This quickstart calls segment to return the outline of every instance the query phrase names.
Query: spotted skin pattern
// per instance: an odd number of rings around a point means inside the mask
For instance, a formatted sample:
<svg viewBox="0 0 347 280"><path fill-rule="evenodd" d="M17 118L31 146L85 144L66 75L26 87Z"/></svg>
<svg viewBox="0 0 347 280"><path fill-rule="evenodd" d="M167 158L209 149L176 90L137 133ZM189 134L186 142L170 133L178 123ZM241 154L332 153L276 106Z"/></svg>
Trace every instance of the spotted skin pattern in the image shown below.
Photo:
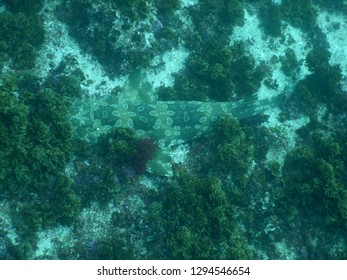
<svg viewBox="0 0 347 280"><path fill-rule="evenodd" d="M107 132L113 127L126 127L134 129L138 136L149 137L157 142L161 150L153 161L150 162L148 170L155 174L168 176L172 175L172 167L170 161L170 147L174 145L180 144L201 136L210 131L212 123L218 120L221 115L229 115L241 119L261 114L268 110L273 103L268 100L252 100L233 102L210 102L188 101L159 101L150 103L146 103L131 101L126 102L124 101L120 102L116 96L104 96L93 99L89 99L75 103L71 111L71 121L76 130L78 137L89 142L95 142L100 135Z"/></svg>

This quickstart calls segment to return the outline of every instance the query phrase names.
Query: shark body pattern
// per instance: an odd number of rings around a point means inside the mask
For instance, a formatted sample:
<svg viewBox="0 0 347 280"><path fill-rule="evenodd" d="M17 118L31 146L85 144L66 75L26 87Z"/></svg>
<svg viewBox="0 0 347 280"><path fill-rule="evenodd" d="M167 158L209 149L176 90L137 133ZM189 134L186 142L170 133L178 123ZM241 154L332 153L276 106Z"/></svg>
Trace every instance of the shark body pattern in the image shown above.
<svg viewBox="0 0 347 280"><path fill-rule="evenodd" d="M127 127L135 130L137 135L143 137L148 137L154 140L158 143L160 150L155 159L149 162L148 167L148 171L158 175L172 176L172 169L170 153L171 147L191 140L201 136L211 130L212 124L218 120L222 115L229 115L239 119L246 118L261 114L267 111L274 104L268 100L244 100L236 102L210 102L188 101L164 101L150 102L122 101L116 96L110 95L91 99L89 99L75 103L71 111L71 121L76 130L78 137L89 142L95 142L100 135L107 132L113 127Z"/></svg>

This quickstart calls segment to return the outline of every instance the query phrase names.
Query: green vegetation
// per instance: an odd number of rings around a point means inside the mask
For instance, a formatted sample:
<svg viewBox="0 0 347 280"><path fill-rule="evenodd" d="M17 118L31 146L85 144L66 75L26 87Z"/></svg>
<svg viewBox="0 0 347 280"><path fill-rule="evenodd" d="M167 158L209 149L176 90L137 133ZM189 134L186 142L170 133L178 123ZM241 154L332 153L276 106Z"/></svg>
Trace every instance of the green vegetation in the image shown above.
<svg viewBox="0 0 347 280"><path fill-rule="evenodd" d="M347 151L345 143L347 137L346 130L333 132L330 136L320 127L315 127L311 124L301 129L300 134L303 142L287 155L283 168L283 188L276 194L276 212L281 222L281 230L289 233L287 243L296 242L302 249L298 253L299 255L306 251L304 258L315 259L335 259L340 257L344 245L336 247L337 240L342 244L346 243L344 232L347 226L347 191L345 181ZM312 244L312 238L316 239L319 245L318 247ZM295 241L298 234L303 237Z"/></svg>
<svg viewBox="0 0 347 280"><path fill-rule="evenodd" d="M306 1L294 0L283 0L281 6L282 14L285 20L289 21L293 26L301 28L305 31L309 33L313 31L314 27L316 24L316 16L317 14L315 9L312 4L311 0Z"/></svg>
<svg viewBox="0 0 347 280"><path fill-rule="evenodd" d="M202 101L206 100L205 89L200 85L193 80L189 76L182 74L175 75L175 79L174 86L170 87L162 86L157 89L157 93L160 100L168 101L171 100L193 100Z"/></svg>
<svg viewBox="0 0 347 280"><path fill-rule="evenodd" d="M290 49L286 49L285 54L284 56L280 56L280 60L282 64L281 68L285 75L289 77L292 76L294 76L297 72L299 65L300 67L300 62L298 61L294 51L293 50L289 48Z"/></svg>
<svg viewBox="0 0 347 280"><path fill-rule="evenodd" d="M304 1L296 0L283 0L279 5L270 0L264 0L260 5L260 11L259 13L261 22L265 32L268 35L276 37L281 37L281 32L282 22L286 21L295 27L300 28L311 36L315 31L317 12L311 0ZM333 2L339 2L338 0Z"/></svg>
<svg viewBox="0 0 347 280"><path fill-rule="evenodd" d="M313 48L306 57L306 63L311 72L308 76L297 84L291 96L282 105L284 118L293 118L303 114L309 116L310 122L298 131L300 137L297 145L285 158L281 179L283 184L283 189L276 194L276 212L281 222L282 232L290 232L287 242L295 242L304 248L305 258L322 259L334 259L343 257L343 247L347 242L343 233L346 229L347 223L347 192L345 178L347 164L346 147L346 128L344 124L346 120L345 112L347 97L340 87L341 73L339 66L330 66L330 54L325 48ZM296 233L304 236L299 240L295 240L294 228L304 228ZM313 237L318 241L319 248L312 244ZM336 245L336 239L340 241L341 246Z"/></svg>
<svg viewBox="0 0 347 280"><path fill-rule="evenodd" d="M320 0L313 0L313 3L318 5L329 11L335 11L344 13L344 15L347 15L347 7L346 2L342 1L338 1Z"/></svg>
<svg viewBox="0 0 347 280"><path fill-rule="evenodd" d="M224 1L214 0L213 1L207 0L200 0L199 5L195 5L188 8L193 21L195 28L194 33L196 34L191 34L194 38L199 40L197 42L202 40L205 41L210 35L214 36L218 34L224 39L231 34L233 26L238 25L242 25L244 20L244 16L245 0L228 0Z"/></svg>
<svg viewBox="0 0 347 280"><path fill-rule="evenodd" d="M41 0L4 0L5 5L8 7L11 12L16 13L22 13L28 15L35 15L42 9L43 5L43 1Z"/></svg>
<svg viewBox="0 0 347 280"><path fill-rule="evenodd" d="M178 27L180 22L174 13L180 6L180 2L176 0L168 1L150 0L152 1L137 0L127 1L105 0L94 1L63 1L56 11L58 18L69 26L69 32L79 43L83 49L93 54L111 76L117 75L128 74L137 69L149 67L151 60L158 54L170 49L178 44L178 36L175 31ZM145 35L152 32L153 38ZM156 10L157 16L152 13Z"/></svg>
<svg viewBox="0 0 347 280"><path fill-rule="evenodd" d="M314 115L317 109L319 104L323 104L331 111L335 113L340 113L346 111L346 102L347 98L345 94L343 94L340 88L341 72L339 65L331 66L329 63L330 57L330 53L326 50L322 48L313 48L308 54L306 58L306 64L312 73L307 76L297 84L292 95L288 98L287 102L283 104L283 111L292 114L296 112L301 112L308 115Z"/></svg>
<svg viewBox="0 0 347 280"><path fill-rule="evenodd" d="M85 79L84 73L81 69L77 67L78 64L75 59L70 57L65 57L67 58L63 59L57 67L51 71L50 75L47 78L45 82L45 86L55 92L59 95L72 101L76 98L82 96L81 84Z"/></svg>
<svg viewBox="0 0 347 280"><path fill-rule="evenodd" d="M324 34L317 29L315 3L345 12L347 6L340 1L317 0L313 1L283 0L279 5L269 0L254 0L259 6L262 25L267 35L280 37L282 24L286 21L303 30L312 38L312 49L308 54L305 62L311 73L297 83L292 93L281 103L283 120L291 120L304 115L309 116L309 123L297 131L297 145L284 157L284 163L267 155L270 148L281 150L289 144L278 127L270 129L259 125L266 119L262 115L240 121L226 116L215 122L208 138L196 139L191 145L186 167L173 164L174 174L173 178L143 177L147 162L155 155L156 145L151 139L137 137L132 129L115 128L100 136L96 144L86 143L76 138L68 117L72 103L76 98L83 99L81 84L85 77L73 57L68 57L43 80L27 73L35 66L36 52L44 41L44 28L38 13L42 8L43 1L22 0L4 1L7 11L0 14L0 67L8 62L13 75L1 75L0 96L0 184L1 202L10 204L10 223L17 237L13 243L5 218L0 216L0 259L29 259L35 257L39 232L44 229L54 229L59 225L72 226L73 243L64 245L63 240L55 240L56 252L41 258L83 259L242 259L270 257L274 259L288 257L279 248L283 246L293 253L294 258L309 259L346 259L347 202L346 171L347 166L346 93L341 88L342 75L339 67L330 65L330 54L326 48ZM183 42L190 51L184 70L175 74L173 87L160 87L157 93L161 100L205 100L226 101L248 98L258 90L268 70L248 55L243 44L228 41L234 26L243 24L245 0L203 0L181 11L190 15L194 25L190 30L180 31L181 23L176 14L182 3L177 0L160 0L102 1L63 1L55 14L70 27L70 32L84 49L92 53L110 74L130 74L130 87L133 92L150 90L150 84L141 85L137 69L149 67L161 68L150 63L155 56ZM76 219L81 211L91 206L113 213L112 217L99 221L105 228L97 229L99 235L92 235L96 228L81 219ZM279 57L284 74L289 77L295 74L300 64L291 48ZM123 89L116 87L112 93L118 94ZM154 35L145 38L145 32Z"/></svg>
<svg viewBox="0 0 347 280"><path fill-rule="evenodd" d="M1 64L9 59L17 70L26 70L35 66L35 50L42 45L44 38L44 29L41 21L36 15L28 15L21 13L14 14L10 12L5 12L0 14L0 52Z"/></svg>
<svg viewBox="0 0 347 280"><path fill-rule="evenodd" d="M223 117L213 126L213 136L212 140L214 144L210 145L213 147L213 151L216 157L216 162L222 173L223 174L228 174L232 175L233 181L239 190L242 190L246 185L247 179L249 175L248 172L253 159L253 148L250 141L248 140L239 123L237 120L230 117Z"/></svg>
<svg viewBox="0 0 347 280"><path fill-rule="evenodd" d="M175 75L175 81L172 90L164 87L159 89L158 96L163 100L206 100L207 97L217 101L230 101L234 93L240 98L248 97L257 91L266 73L266 69L261 64L257 66L253 58L245 54L245 50L243 44L237 44L230 46L225 42L215 38L210 40L200 49L191 53L187 59L185 69L179 73Z"/></svg>
<svg viewBox="0 0 347 280"><path fill-rule="evenodd" d="M159 13L165 17L173 16L171 15L182 6L180 0L156 0L156 5Z"/></svg>
<svg viewBox="0 0 347 280"><path fill-rule="evenodd" d="M128 260L134 259L134 254L132 246L127 242L126 242L121 238L126 234L115 234L114 232L110 232L108 236L99 240L91 241L95 243L89 244L85 247L79 248L78 247L74 248L77 252L80 251L81 253L79 259L84 260L88 259L93 260ZM74 261L75 257L72 258Z"/></svg>
<svg viewBox="0 0 347 280"><path fill-rule="evenodd" d="M98 142L98 146L101 148L100 153L107 162L115 166L119 165L124 164L130 165L134 169L135 173L139 175L143 173L146 169L146 164L148 160L153 159L156 150L156 146L154 142L147 138L139 138L135 136L134 130L125 128L119 128L111 130L109 133L100 136Z"/></svg>
<svg viewBox="0 0 347 280"><path fill-rule="evenodd" d="M275 37L279 37L281 34L281 15L280 6L273 3L274 2L268 1L270 2L263 5L262 5L259 12L259 16L261 21L262 26L264 29L265 34Z"/></svg>
<svg viewBox="0 0 347 280"><path fill-rule="evenodd" d="M68 24L70 33L79 43L82 48L92 53L105 68L110 75L121 74L126 74L132 71L139 66L146 66L153 55L152 51L146 48L146 44L143 31L133 30L131 29L133 21L136 21L137 15L141 18L145 16L147 8L146 1L100 1L98 6L94 7L92 2L88 1L63 1L56 11L58 18ZM117 17L115 9L121 9L122 18L116 21L113 20ZM122 34L127 34L125 41L123 43ZM131 5L138 7L134 10ZM112 4L113 9L108 5ZM128 42L127 41L131 42L131 46Z"/></svg>
<svg viewBox="0 0 347 280"><path fill-rule="evenodd" d="M14 226L19 237L20 258L29 258L35 245L37 232L40 228L53 226L58 223L65 224L71 223L78 212L79 206L79 200L72 189L72 182L65 174L65 169L72 157L73 132L70 123L65 119L69 109L69 101L62 96L58 97L55 93L48 89L36 89L40 87L31 76L19 79L12 77L6 77L0 89L1 98L0 109L0 147L0 192L12 203L18 205L13 214Z"/></svg>
<svg viewBox="0 0 347 280"><path fill-rule="evenodd" d="M149 6L148 1L142 0L130 0L126 1L118 0L107 0L104 2L109 2L112 6L118 9L124 14L133 20L138 20L138 21L146 18L148 13L149 13ZM102 2L104 1L100 1L98 2Z"/></svg>
<svg viewBox="0 0 347 280"><path fill-rule="evenodd" d="M147 138L140 138L136 136L134 130L127 128L115 128L107 133L100 136L97 143L93 145L81 142L77 142L76 149L76 159L74 163L77 173L74 179L74 187L81 198L85 206L90 205L90 202L95 201L103 205L111 200L115 195L119 193L121 185L131 183L135 183L139 175L143 174L146 170L146 163L153 158L156 151L156 146L154 142Z"/></svg>
<svg viewBox="0 0 347 280"><path fill-rule="evenodd" d="M345 169L344 164L340 157L340 153L344 154L347 151L341 150L339 143L329 142L333 139L326 139L317 133L314 140L321 143L316 143L315 149L311 149L307 147L302 147L298 148L289 154L284 165L284 177L286 189L286 203L291 204L300 210L300 215L306 216L303 214L307 211L311 211L310 219L318 218L323 218L325 223L329 225L336 224L340 226L347 226L347 191L344 186L344 182L341 180ZM330 160L324 158L324 154L331 151L333 152L329 154ZM332 164L338 164L337 166Z"/></svg>
<svg viewBox="0 0 347 280"><path fill-rule="evenodd" d="M150 253L148 257L158 259L248 259L252 257L251 251L246 242L238 233L233 218L234 212L229 203L221 181L215 178L199 178L191 174L186 169L179 169L173 183L165 186L162 191L156 196L156 200L150 204L147 218L151 233L154 234L152 240L149 244L151 249Z"/></svg>
<svg viewBox="0 0 347 280"><path fill-rule="evenodd" d="M75 167L78 174L74 179L75 188L82 199L83 206L88 206L90 201L96 201L102 205L106 205L110 200L120 203L124 200L130 203L129 196L135 186L136 196L140 196L145 205L146 212L115 212L112 219L114 223L113 238L104 238L91 241L90 245L83 243L80 247L82 258L98 259L103 258L114 258L185 259L247 259L252 258L252 252L237 226L234 202L243 198L246 194L245 187L247 182L249 169L252 159L252 148L237 120L226 117L216 123L211 141L212 153L220 152L215 160L221 163L217 166L210 166L209 176L194 173L182 167L175 166L175 175L171 180L161 179L161 187L157 189L142 189L138 187L132 159L135 154L138 158L139 153L136 149L142 141L135 137L132 130L122 128L114 129L99 138L98 144L94 147L86 147L83 152L79 154ZM146 251L145 255L139 255L134 245L130 244L120 250L118 245L129 239L131 235L136 236L140 235ZM228 183L212 175L220 176L221 173L231 175L232 183ZM221 152L226 147L231 150L226 153ZM132 230L135 225L136 231ZM143 150L148 151L148 147Z"/></svg>

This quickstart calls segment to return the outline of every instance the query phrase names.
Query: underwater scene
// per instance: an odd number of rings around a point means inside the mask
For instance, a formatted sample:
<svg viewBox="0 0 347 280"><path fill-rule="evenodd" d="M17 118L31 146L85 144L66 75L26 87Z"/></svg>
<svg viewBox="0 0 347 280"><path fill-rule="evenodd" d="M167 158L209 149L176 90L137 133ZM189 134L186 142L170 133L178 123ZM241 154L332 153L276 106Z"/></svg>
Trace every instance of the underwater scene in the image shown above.
<svg viewBox="0 0 347 280"><path fill-rule="evenodd" d="M347 259L347 0L4 0L0 0L0 260L28 259L79 260L125 259L136 260L207 259L266 260Z"/></svg>

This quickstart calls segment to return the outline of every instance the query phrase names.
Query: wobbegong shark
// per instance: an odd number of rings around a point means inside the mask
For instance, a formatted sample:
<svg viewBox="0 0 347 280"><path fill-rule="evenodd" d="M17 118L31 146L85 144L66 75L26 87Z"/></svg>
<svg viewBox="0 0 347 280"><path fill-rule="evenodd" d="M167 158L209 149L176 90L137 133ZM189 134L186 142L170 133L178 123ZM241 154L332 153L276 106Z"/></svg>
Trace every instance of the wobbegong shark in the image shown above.
<svg viewBox="0 0 347 280"><path fill-rule="evenodd" d="M147 137L153 140L158 144L159 148L154 159L148 162L147 167L147 171L156 175L169 176L173 176L172 163L170 153L173 146L187 142L199 137L211 131L212 126L222 115L228 115L238 119L242 119L262 114L274 105L274 99L257 100L256 98L234 102L212 102L190 101L142 101L130 100L113 95L106 95L76 102L71 111L71 121L76 131L78 137L88 142L96 142L98 137L107 132L114 127L132 128L139 137Z"/></svg>

